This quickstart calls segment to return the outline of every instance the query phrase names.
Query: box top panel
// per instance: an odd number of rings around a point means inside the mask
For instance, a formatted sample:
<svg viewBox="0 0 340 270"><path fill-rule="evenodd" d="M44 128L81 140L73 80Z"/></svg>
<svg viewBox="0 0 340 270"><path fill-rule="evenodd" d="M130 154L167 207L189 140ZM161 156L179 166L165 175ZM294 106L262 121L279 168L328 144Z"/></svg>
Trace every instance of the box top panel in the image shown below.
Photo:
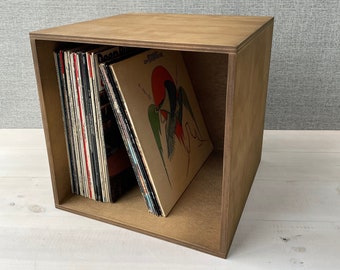
<svg viewBox="0 0 340 270"><path fill-rule="evenodd" d="M273 21L272 17L205 15L171 14L159 14L138 13L134 14L125 14L89 21L57 27L38 31L30 33L30 38L35 39L91 43L166 49L196 51L219 52L235 52L243 46L258 32L267 24Z"/></svg>

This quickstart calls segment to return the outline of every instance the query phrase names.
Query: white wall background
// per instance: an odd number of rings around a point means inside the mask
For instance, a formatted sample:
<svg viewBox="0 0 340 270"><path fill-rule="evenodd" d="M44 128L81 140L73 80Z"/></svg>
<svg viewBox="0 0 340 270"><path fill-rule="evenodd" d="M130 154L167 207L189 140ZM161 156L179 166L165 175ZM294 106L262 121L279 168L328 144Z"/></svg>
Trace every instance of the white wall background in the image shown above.
<svg viewBox="0 0 340 270"><path fill-rule="evenodd" d="M340 0L283 1L275 0L228 1L216 0L205 1L167 0L136 1L128 0L123 1L95 0L61 0L57 1L49 0L0 0L0 34L1 38L0 49L1 53L0 62L0 128L38 128L42 126L28 33L34 30L128 12L157 12L180 13L217 14L250 15L269 15L275 17L275 21L266 120L266 129L340 129Z"/></svg>

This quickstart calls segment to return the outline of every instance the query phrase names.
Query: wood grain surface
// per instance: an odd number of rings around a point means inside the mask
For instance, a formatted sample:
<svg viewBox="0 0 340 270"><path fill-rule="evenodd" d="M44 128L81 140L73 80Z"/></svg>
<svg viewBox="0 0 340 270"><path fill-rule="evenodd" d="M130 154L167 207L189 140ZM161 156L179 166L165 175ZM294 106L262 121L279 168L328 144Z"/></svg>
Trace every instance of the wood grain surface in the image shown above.
<svg viewBox="0 0 340 270"><path fill-rule="evenodd" d="M272 17L230 16L204 15L168 14L147 14L126 14L68 25L37 31L30 34L31 38L59 41L70 41L105 44L111 44L152 48L172 49L177 49L191 51L228 52L235 52L248 42L253 36L259 30L272 20Z"/></svg>

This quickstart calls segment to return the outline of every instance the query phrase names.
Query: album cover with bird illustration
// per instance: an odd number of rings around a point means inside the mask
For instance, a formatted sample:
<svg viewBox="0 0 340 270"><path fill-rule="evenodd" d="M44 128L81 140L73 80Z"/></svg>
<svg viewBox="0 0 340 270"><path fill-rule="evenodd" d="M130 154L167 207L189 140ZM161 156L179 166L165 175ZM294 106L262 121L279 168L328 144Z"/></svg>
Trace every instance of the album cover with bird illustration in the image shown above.
<svg viewBox="0 0 340 270"><path fill-rule="evenodd" d="M160 50L148 50L142 53L116 63L112 63L109 67L115 80L117 88L120 93L130 124L136 138L136 142L163 216L168 215L170 211L192 180L212 151L213 147L188 73L181 52Z"/></svg>

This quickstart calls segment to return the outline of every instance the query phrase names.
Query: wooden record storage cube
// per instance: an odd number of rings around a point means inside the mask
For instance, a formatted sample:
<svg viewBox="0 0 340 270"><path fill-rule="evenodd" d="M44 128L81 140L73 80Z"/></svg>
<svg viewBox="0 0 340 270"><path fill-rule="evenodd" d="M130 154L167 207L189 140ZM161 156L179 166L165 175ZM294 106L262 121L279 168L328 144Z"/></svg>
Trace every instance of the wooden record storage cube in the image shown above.
<svg viewBox="0 0 340 270"><path fill-rule="evenodd" d="M232 241L261 158L266 97L269 70L273 25L273 17L158 14L125 14L116 16L42 30L30 33L30 37L47 148L55 203L57 208L140 232L221 257L226 257ZM182 51L209 133L214 145L214 151L194 179L175 206L168 217L164 218L149 214L138 189L131 191L116 203L100 203L71 193L70 177L62 114L53 51L71 43L151 48Z"/></svg>

